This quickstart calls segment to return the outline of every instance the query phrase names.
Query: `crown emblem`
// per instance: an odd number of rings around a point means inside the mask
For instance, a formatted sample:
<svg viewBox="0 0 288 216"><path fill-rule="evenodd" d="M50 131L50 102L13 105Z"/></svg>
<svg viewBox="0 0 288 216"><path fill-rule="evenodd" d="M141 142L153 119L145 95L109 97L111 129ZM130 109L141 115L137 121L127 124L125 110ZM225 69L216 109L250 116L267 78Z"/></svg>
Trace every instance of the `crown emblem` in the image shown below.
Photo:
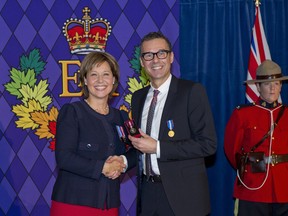
<svg viewBox="0 0 288 216"><path fill-rule="evenodd" d="M111 29L110 23L106 19L100 18L93 19L89 16L90 10L88 7L84 7L83 12L83 17L81 21L76 18L71 18L65 22L63 28L63 32L69 44L70 50L72 54L86 54L93 51L105 51L106 44L108 36L110 35Z"/></svg>

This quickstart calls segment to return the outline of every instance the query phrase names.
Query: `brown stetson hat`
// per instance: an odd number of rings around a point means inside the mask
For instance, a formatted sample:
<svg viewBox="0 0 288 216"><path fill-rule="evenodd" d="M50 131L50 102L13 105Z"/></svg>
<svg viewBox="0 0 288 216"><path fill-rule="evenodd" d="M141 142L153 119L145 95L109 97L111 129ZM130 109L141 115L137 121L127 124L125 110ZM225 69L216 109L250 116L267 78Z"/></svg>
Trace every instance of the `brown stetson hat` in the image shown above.
<svg viewBox="0 0 288 216"><path fill-rule="evenodd" d="M280 66L274 62L270 60L265 60L259 65L256 71L256 79L254 80L247 80L243 83L250 84L264 82L280 81L284 80L288 80L288 76L283 76L281 70Z"/></svg>

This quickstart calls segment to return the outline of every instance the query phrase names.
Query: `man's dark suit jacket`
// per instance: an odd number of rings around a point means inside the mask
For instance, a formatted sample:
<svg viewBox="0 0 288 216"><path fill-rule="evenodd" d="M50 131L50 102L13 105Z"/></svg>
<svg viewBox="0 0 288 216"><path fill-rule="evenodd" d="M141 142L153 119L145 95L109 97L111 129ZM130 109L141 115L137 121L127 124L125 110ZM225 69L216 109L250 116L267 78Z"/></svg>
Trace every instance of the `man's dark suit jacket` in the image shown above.
<svg viewBox="0 0 288 216"><path fill-rule="evenodd" d="M160 152L161 156L158 161L162 182L170 204L176 216L198 215L203 216L209 214L210 210L210 203L208 183L204 158L215 153L216 149L216 136L213 119L207 95L205 90L201 84L190 81L178 79L172 75L172 78L167 98L162 115L158 140L160 141ZM132 101L131 105L133 118L140 127L142 112L147 94L150 86L148 86L135 92L132 97ZM175 137L168 137L169 128L167 126L167 120L173 120ZM127 154L128 164L134 164L134 160L132 154ZM141 167L138 163L139 169L139 178L141 175Z"/></svg>

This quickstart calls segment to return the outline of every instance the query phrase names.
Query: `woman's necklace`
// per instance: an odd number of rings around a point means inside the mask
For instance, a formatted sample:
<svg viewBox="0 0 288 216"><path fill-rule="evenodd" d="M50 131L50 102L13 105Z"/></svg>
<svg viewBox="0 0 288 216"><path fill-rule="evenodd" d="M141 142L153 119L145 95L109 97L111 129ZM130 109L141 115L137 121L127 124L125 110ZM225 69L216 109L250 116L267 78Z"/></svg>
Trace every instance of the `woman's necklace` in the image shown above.
<svg viewBox="0 0 288 216"><path fill-rule="evenodd" d="M106 107L102 108L95 108L91 105L87 99L85 99L85 102L95 111L102 114L107 114L109 110L109 108L108 103Z"/></svg>

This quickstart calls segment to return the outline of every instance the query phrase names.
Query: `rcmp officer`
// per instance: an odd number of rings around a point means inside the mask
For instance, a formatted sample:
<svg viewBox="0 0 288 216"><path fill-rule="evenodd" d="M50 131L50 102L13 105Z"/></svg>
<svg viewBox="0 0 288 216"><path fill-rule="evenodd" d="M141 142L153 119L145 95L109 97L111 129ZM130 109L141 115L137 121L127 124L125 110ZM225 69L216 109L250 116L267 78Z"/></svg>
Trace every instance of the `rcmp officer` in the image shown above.
<svg viewBox="0 0 288 216"><path fill-rule="evenodd" d="M237 169L237 178L234 187L234 197L239 200L238 213L239 216L279 216L288 215L288 111L287 107L278 102L282 86L282 81L287 80L288 76L282 76L281 69L274 61L266 60L257 68L255 80L248 80L244 82L247 84L255 84L260 95L256 103L237 107L233 112L226 126L224 141L224 148L227 158L235 169ZM245 159L242 164L242 173L237 166L236 155L240 155Z"/></svg>

